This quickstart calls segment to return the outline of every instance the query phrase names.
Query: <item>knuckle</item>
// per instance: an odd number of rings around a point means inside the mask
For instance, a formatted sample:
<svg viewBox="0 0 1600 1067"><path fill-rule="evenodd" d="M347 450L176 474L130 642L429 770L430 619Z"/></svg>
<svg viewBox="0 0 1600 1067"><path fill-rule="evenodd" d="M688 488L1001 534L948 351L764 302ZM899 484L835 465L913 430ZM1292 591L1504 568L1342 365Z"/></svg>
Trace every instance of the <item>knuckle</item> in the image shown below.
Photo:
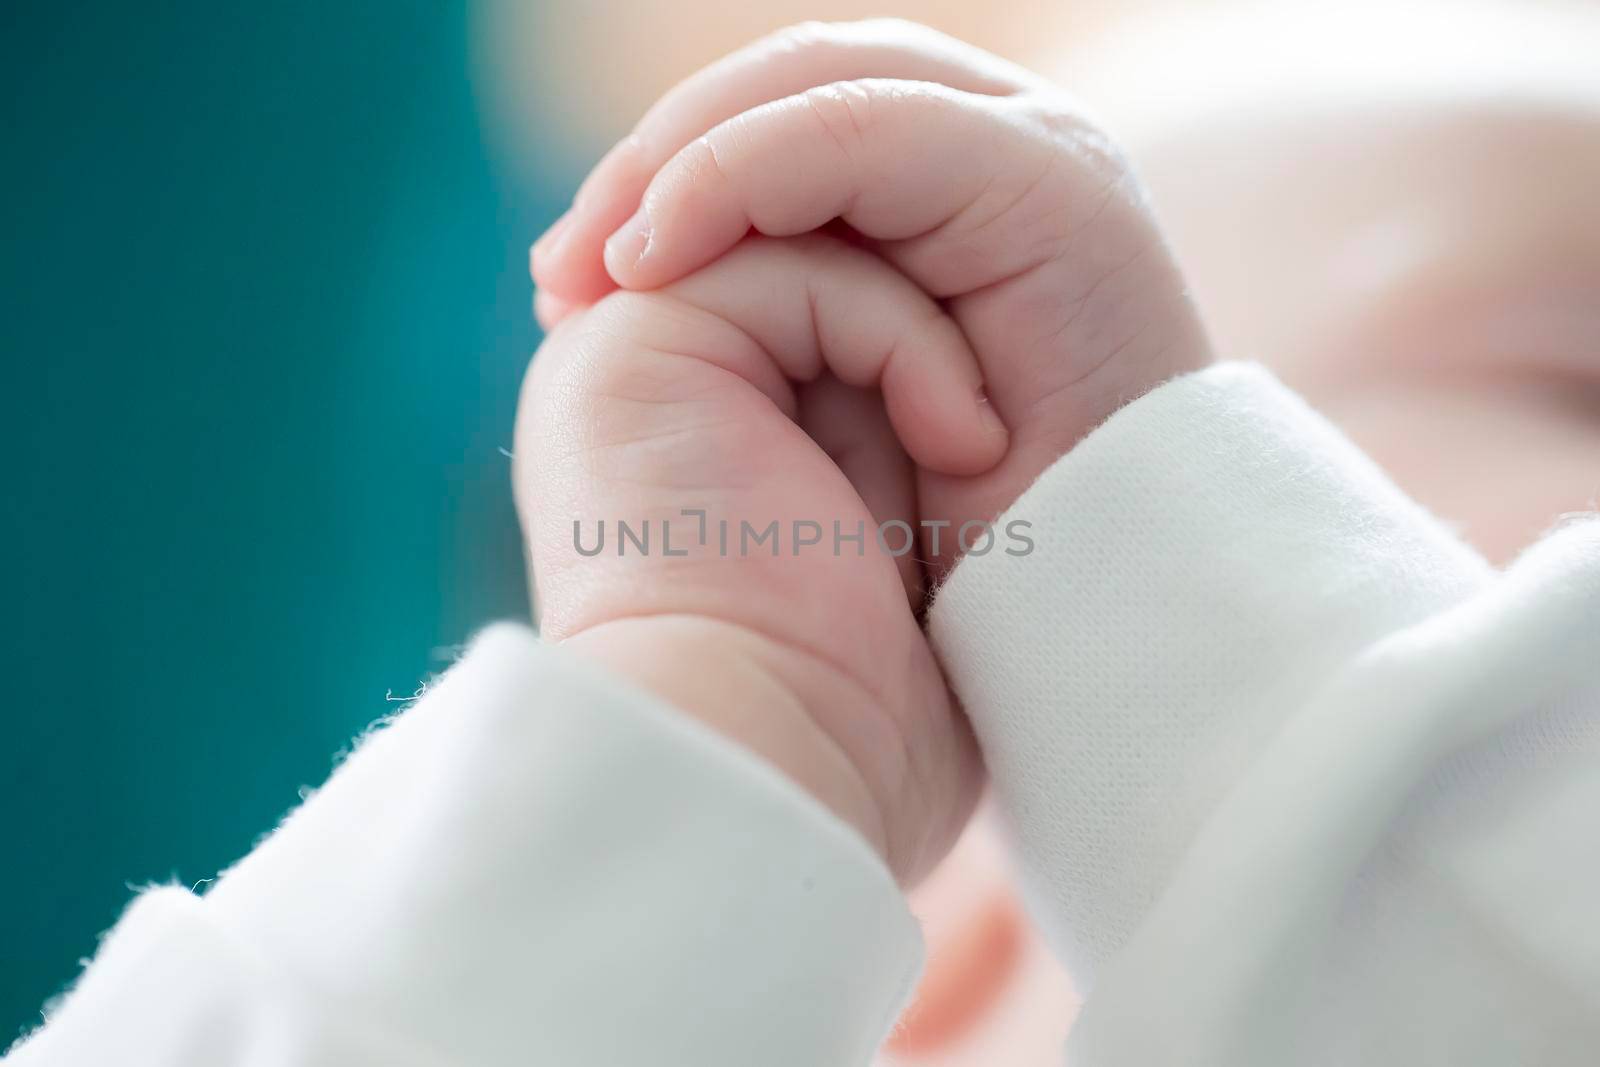
<svg viewBox="0 0 1600 1067"><path fill-rule="evenodd" d="M720 128L703 134L690 143L681 153L679 159L692 185L708 180L724 184L731 184L731 177L723 161L724 149L718 145L727 134Z"/></svg>
<svg viewBox="0 0 1600 1067"><path fill-rule="evenodd" d="M652 318L648 295L629 291L617 290L598 301L584 315L581 324L558 338L551 338L533 360L539 391L552 401L577 399L588 394L609 392L616 381L627 377L627 359L611 358L618 352L631 351L645 338Z"/></svg>
<svg viewBox="0 0 1600 1067"><path fill-rule="evenodd" d="M872 124L872 96L868 87L860 83L845 81L812 88L803 94L804 101L826 135L848 154L854 151L868 135Z"/></svg>
<svg viewBox="0 0 1600 1067"><path fill-rule="evenodd" d="M687 298L664 291L617 291L597 302L589 314L586 336L576 341L563 383L559 383L571 399L581 398L594 419L619 406L663 406L693 400L701 394L704 378L688 371L700 364L718 364L717 353L737 344L744 334L720 315Z"/></svg>
<svg viewBox="0 0 1600 1067"><path fill-rule="evenodd" d="M1102 235L1128 229L1146 213L1144 192L1131 163L1118 142L1069 97L1052 95L1047 97L1017 98L1006 106L1017 129L1041 156L1038 172L1021 194L1010 194L1008 215L1029 219L1026 229L1038 243L1042 254L1061 254L1093 231Z"/></svg>
<svg viewBox="0 0 1600 1067"><path fill-rule="evenodd" d="M1062 92L1017 97L1024 120L1078 170L1109 180L1121 180L1132 172L1132 167L1120 144L1105 127L1089 114L1079 102Z"/></svg>

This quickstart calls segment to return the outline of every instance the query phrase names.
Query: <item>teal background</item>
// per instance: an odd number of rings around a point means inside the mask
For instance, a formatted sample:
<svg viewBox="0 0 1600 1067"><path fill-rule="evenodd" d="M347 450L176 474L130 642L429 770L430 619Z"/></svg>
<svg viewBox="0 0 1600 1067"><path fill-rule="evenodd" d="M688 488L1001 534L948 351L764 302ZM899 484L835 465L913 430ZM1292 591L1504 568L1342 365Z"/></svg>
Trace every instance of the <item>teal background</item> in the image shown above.
<svg viewBox="0 0 1600 1067"><path fill-rule="evenodd" d="M0 1047L33 1024L141 883L202 880L238 857L331 767L332 758L369 720L390 710L385 693L408 694L485 620L526 614L520 552L506 484L515 390L538 335L529 318L526 246L564 204L578 161L551 158L515 181L494 162L481 137L464 6L390 1L334 4L7 4L0 21L0 74L6 119L0 199L6 469L7 669L0 755Z"/></svg>

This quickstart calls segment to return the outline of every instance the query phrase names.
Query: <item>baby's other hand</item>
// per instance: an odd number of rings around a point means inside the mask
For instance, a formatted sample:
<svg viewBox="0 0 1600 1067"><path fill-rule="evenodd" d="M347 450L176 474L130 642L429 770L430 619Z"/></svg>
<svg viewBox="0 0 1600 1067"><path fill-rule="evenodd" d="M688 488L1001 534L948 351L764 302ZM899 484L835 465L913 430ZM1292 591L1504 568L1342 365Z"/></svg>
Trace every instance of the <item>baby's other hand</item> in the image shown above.
<svg viewBox="0 0 1600 1067"><path fill-rule="evenodd" d="M923 547L946 567L955 557L952 532L968 520L990 520L1014 501L1036 477L1114 410L1167 379L1210 363L1210 347L1179 271L1125 159L1072 99L1022 69L924 28L892 20L840 25L810 24L769 37L703 70L670 92L591 174L569 212L534 249L533 268L549 320L612 289L648 290L668 283L725 253L751 230L782 237L843 222L856 238L945 306L977 352L989 401L1011 435L1005 460L981 474L920 469L918 495L925 538L943 528L943 541Z"/></svg>

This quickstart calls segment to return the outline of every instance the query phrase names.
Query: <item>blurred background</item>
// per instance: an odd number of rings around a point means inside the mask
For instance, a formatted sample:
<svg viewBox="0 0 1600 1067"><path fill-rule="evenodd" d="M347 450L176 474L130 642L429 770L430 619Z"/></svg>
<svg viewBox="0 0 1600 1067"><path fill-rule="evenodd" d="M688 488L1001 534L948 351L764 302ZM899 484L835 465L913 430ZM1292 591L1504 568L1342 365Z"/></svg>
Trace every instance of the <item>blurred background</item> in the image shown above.
<svg viewBox="0 0 1600 1067"><path fill-rule="evenodd" d="M3 174L4 430L14 487L6 494L10 676L0 744L0 1048L33 1024L141 883L205 879L236 859L331 769L334 754L449 656L481 623L527 610L505 460L517 386L537 336L529 315L526 245L561 206L584 161L535 127L528 135L552 148L509 172L483 141L470 9L450 3L222 4L181 1L156 5L8 3L0 20L0 76L7 115Z"/></svg>
<svg viewBox="0 0 1600 1067"><path fill-rule="evenodd" d="M1491 531L1509 508L1483 493L1476 446L1505 481L1538 489L1486 551L1512 551L1553 514L1600 488L1600 376L1586 363L1590 403L1571 414L1571 374L1509 413L1501 386L1462 385L1462 406L1423 433L1401 377L1349 401L1347 352L1370 351L1378 384L1410 342L1393 320L1347 316L1367 333L1330 334L1307 312L1405 289L1440 263L1487 263L1498 271L1451 282L1466 300L1560 259L1566 309L1593 318L1600 275L1599 123L1505 116L1503 85L1559 97L1580 82L1596 101L1600 32L1572 33L1565 14L1593 3L1353 3L1145 0L828 2L824 0L596 0L127 5L9 2L0 18L7 139L0 189L4 434L15 485L6 495L11 665L0 747L0 1049L36 1022L140 884L200 884L236 859L326 774L353 737L444 666L478 627L528 610L506 460L517 388L539 335L530 318L527 245L561 212L586 168L657 95L692 69L766 31L805 18L912 17L1071 82L1131 144L1227 353L1280 356L1279 372L1342 422L1428 504ZM1037 1062L1053 1062L1071 992L1024 928L992 839L978 833L921 898L933 942L982 911L984 945L1017 995L957 1045L902 1036L900 1053L921 1062L995 1062L973 1051L1038 1019ZM1487 87L1501 132L1478 111L1426 134L1386 121L1388 94L1421 82L1458 100ZM1336 135L1294 102L1323 82L1378 99L1380 108ZM1479 238L1484 252L1388 225L1421 200L1434 204L1438 234ZM1289 125L1228 127L1242 100L1294 111ZM1203 156L1147 133L1157 121L1211 138ZM1522 212L1498 230L1482 220L1524 201L1549 205L1540 230ZM1395 177L1422 174L1430 160L1459 195L1448 199ZM1453 440L1462 446L1418 453L1414 440ZM1573 256L1550 256L1557 234Z"/></svg>

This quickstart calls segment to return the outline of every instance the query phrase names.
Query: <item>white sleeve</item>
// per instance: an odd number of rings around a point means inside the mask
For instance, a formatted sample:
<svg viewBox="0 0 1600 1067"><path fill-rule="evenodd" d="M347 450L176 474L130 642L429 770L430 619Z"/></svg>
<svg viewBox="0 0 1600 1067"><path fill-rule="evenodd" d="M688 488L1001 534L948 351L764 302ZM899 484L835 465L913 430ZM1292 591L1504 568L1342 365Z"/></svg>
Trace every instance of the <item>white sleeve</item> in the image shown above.
<svg viewBox="0 0 1600 1067"><path fill-rule="evenodd" d="M1072 1064L1416 1064L1589 1063L1600 1044L1600 622L1600 520L1571 520L1505 572L1497 572L1390 484L1365 456L1260 368L1226 364L1164 385L1120 411L1042 477L999 522L1030 522L1033 553L966 559L942 589L929 618L935 643L983 745L1042 927L1088 998L1068 1045Z"/></svg>
<svg viewBox="0 0 1600 1067"><path fill-rule="evenodd" d="M215 1067L219 1064L426 1067L521 1064L726 1066L866 1064L908 999L920 965L920 934L890 873L859 837L765 764L654 700L547 647L525 630L505 625L485 632L462 662L393 723L369 736L326 785L202 898L174 886L146 892L132 904L63 1005L5 1059L6 1067Z"/></svg>

